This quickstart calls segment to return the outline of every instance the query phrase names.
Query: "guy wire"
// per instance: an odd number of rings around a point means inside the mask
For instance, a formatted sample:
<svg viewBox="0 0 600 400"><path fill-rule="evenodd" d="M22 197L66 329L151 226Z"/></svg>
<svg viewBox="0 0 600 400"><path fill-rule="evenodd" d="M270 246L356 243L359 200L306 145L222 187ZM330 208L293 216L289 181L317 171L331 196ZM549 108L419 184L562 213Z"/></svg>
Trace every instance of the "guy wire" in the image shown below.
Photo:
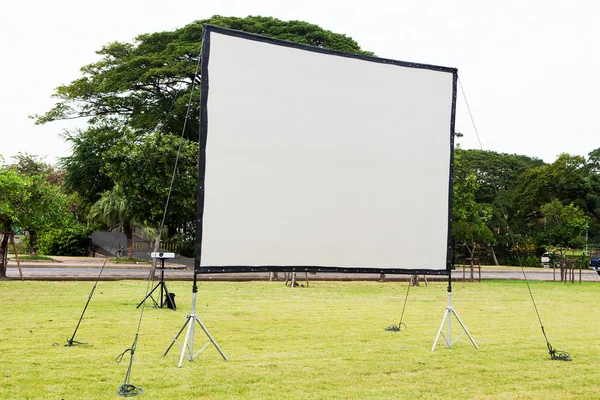
<svg viewBox="0 0 600 400"><path fill-rule="evenodd" d="M568 353L553 349L548 340L542 321L540 314L529 283L526 273L522 264L518 248L508 221L508 216L502 204L496 184L492 181L495 177L491 176L493 189L505 222L507 231L513 247L516 249L516 256L524 278L539 324L552 360L561 360L570 361L571 359ZM481 151L484 151L476 125L460 78L459 76L458 81L472 125Z"/></svg>
<svg viewBox="0 0 600 400"><path fill-rule="evenodd" d="M406 324L402 323L407 301L411 283L410 277L409 279L407 289L404 302L402 311L399 324L396 326L397 325L392 325L385 329L385 330L389 331L393 331L397 332L401 331L403 324L406 330L407 329Z"/></svg>
<svg viewBox="0 0 600 400"><path fill-rule="evenodd" d="M88 306L92 298L101 276L105 268L105 266L108 260L108 256L106 256L102 265L101 269L91 290L89 294L84 308L73 333L70 339L67 339L67 343L64 345L67 347L73 346L75 344L84 344L86 343L75 341L74 339L79 327L86 312ZM112 243L110 248L109 253L110 254L115 244L116 238L115 236Z"/></svg>

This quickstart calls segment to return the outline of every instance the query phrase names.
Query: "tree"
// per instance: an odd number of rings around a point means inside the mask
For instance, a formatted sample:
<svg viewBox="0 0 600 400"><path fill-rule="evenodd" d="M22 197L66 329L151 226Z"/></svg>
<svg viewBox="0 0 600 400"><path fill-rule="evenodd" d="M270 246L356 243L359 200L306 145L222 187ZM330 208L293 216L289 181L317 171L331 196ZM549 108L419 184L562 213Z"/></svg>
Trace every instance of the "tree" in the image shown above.
<svg viewBox="0 0 600 400"><path fill-rule="evenodd" d="M28 176L42 175L46 182L52 185L61 186L64 184L64 174L62 170L51 164L44 161L41 157L27 153L19 153L17 155L12 157L15 161L12 165L17 171Z"/></svg>
<svg viewBox="0 0 600 400"><path fill-rule="evenodd" d="M600 148L598 148L588 154L588 174L585 181L586 197L586 205L588 210L588 213L592 218L590 222L590 238L592 242L597 244L600 243Z"/></svg>
<svg viewBox="0 0 600 400"><path fill-rule="evenodd" d="M111 229L117 226L121 226L126 238L126 243L128 258L133 258L133 222L131 218L131 207L124 195L120 185L115 185L112 190L103 192L99 200L91 207L89 216L92 220L99 219Z"/></svg>
<svg viewBox="0 0 600 400"><path fill-rule="evenodd" d="M67 141L71 142L72 154L61 159L60 164L65 173L64 178L65 190L78 194L86 213L92 205L98 201L102 193L111 190L115 183L101 171L103 163L102 154L113 146L118 140L121 135L120 131L104 123L97 126L91 126L86 129L78 129L73 132L67 132L63 134Z"/></svg>
<svg viewBox="0 0 600 400"><path fill-rule="evenodd" d="M476 195L479 185L474 172L464 167L462 160L463 150L457 147L454 153L453 186L452 207L452 231L455 242L461 243L469 253L471 267L473 267L475 252L477 244L489 247L495 242L494 235L489 227L489 223L491 218L491 206L476 201Z"/></svg>
<svg viewBox="0 0 600 400"><path fill-rule="evenodd" d="M19 222L19 228L23 231L27 231L29 235L29 255L37 255L37 234L39 230L57 225L62 221L68 207L68 199L61 191L60 186L63 180L62 172L53 166L41 160L38 156L20 153L14 157L16 162L9 167L30 178L31 183L28 189L30 197L22 206L22 211Z"/></svg>
<svg viewBox="0 0 600 400"><path fill-rule="evenodd" d="M102 171L114 182L118 185L132 220L157 228L162 221L165 206L170 190L169 207L165 223L171 226L182 226L187 221L193 220L196 211L197 173L198 167L197 158L198 148L196 143L158 131L150 134L138 136L134 131L124 130L121 137L110 149L103 153L103 164ZM176 159L177 163L176 179L172 180Z"/></svg>
<svg viewBox="0 0 600 400"><path fill-rule="evenodd" d="M461 168L474 174L478 184L475 195L475 200L479 206L487 209L484 220L495 239L484 245L496 264L498 264L496 246L500 249L509 249L515 246L513 242L525 237L523 229L525 225L518 215L515 205L515 190L522 174L534 168L545 165L542 160L521 155L500 153L491 151L473 150L461 150L460 158ZM509 234L512 232L520 232L521 234Z"/></svg>
<svg viewBox="0 0 600 400"><path fill-rule="evenodd" d="M554 163L527 170L520 180L516 194L520 213L529 221L534 222L542 217L541 207L545 204L549 203L555 198L566 204L572 203L582 210L589 216L600 223L600 182L598 165L600 164L600 148L589 153L589 158L570 155L565 153L560 155Z"/></svg>
<svg viewBox="0 0 600 400"><path fill-rule="evenodd" d="M565 205L561 203L558 199L554 199L550 202L540 207L544 217L540 222L543 226L538 235L538 241L545 245L557 248L563 257L567 248L581 248L585 242L585 231L588 226L588 220L583 211L573 204Z"/></svg>
<svg viewBox="0 0 600 400"><path fill-rule="evenodd" d="M120 226L126 236L128 256L133 256L133 225L158 229L162 220L165 205L170 191L169 210L164 222L170 227L182 227L188 221L193 220L195 213L195 196L197 184L197 145L193 142L157 131L151 134L137 136L132 130L122 129L118 135L118 139L112 140L110 148L103 151L97 161L101 170L97 172L108 179L114 186L109 190L104 191L96 202L91 206L89 216L92 220L101 221L110 229ZM177 160L177 179L173 180L175 160Z"/></svg>
<svg viewBox="0 0 600 400"><path fill-rule="evenodd" d="M0 193L3 193L0 197L0 226L2 230L2 240L0 243L0 279L6 278L6 265L7 261L9 237L12 232L12 224L20 217L22 205L28 201L30 195L29 188L31 184L29 179L15 170L10 168L2 167L0 170Z"/></svg>
<svg viewBox="0 0 600 400"><path fill-rule="evenodd" d="M171 189L171 195L168 212L165 221L168 226L180 226L193 219L195 212L195 196L197 184L197 145L185 139L157 132L144 136L136 136L132 131L123 131L120 139L114 142L112 148L102 154L102 172L116 184L111 190L102 193L99 200L91 207L90 218L99 219L111 229L120 225L126 237L128 257L133 256L133 225L148 226L157 229L162 221L166 200ZM173 168L177 158L177 179L172 182Z"/></svg>
<svg viewBox="0 0 600 400"><path fill-rule="evenodd" d="M0 170L0 212L0 226L2 230L2 238L0 244L0 278L6 277L6 266L8 250L8 242L14 226L32 232L59 222L66 212L66 197L54 186L47 183L41 175L28 176L20 172L12 166L1 165Z"/></svg>
<svg viewBox="0 0 600 400"><path fill-rule="evenodd" d="M29 194L28 201L22 204L21 213L19 217L15 222L23 231L27 231L29 235L29 253L32 255L37 255L37 232L60 225L65 219L70 217L68 198L61 192L59 187L47 183L42 176L38 175L30 178L31 185L28 188Z"/></svg>

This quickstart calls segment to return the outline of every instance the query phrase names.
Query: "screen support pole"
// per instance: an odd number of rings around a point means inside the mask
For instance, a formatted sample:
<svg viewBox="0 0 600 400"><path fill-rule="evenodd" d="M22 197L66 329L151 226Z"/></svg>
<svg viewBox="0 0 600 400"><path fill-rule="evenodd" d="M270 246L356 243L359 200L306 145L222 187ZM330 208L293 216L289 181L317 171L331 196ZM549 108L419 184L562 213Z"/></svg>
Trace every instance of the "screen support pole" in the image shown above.
<svg viewBox="0 0 600 400"><path fill-rule="evenodd" d="M435 349L439 340L440 336L444 339L447 348L450 348L462 335L466 333L469 338L476 349L479 349L476 343L459 317L451 303L452 295L451 275L451 271L449 271L448 278L448 302L444 316L436 337L431 351L433 352ZM460 324L464 331L461 335L452 342L451 339L451 318L453 314L457 320ZM447 332L444 336L443 330L446 323Z"/></svg>
<svg viewBox="0 0 600 400"><path fill-rule="evenodd" d="M184 323L165 351L163 355L164 358L172 347L176 342L181 348L182 350L178 365L179 369L182 366L183 360L186 355L190 362L207 347L211 343L215 346L225 361L228 360L226 356L220 348L207 329L197 316L196 311L197 281L197 273L194 269L194 274L192 300L192 310L190 314L188 314ZM194 353L194 344L195 322L197 322L209 339L209 340L198 352ZM188 328L183 345L182 347L178 344L177 340L187 325Z"/></svg>

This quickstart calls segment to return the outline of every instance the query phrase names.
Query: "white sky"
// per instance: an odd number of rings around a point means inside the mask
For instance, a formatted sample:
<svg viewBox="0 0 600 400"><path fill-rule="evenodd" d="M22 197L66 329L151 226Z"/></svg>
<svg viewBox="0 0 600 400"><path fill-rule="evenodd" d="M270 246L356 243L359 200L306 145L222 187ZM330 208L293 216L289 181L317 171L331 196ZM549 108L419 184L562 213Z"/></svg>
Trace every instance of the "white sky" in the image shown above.
<svg viewBox="0 0 600 400"><path fill-rule="evenodd" d="M497 2L474 0L369 0L169 0L106 0L99 2L64 0L45 1L22 0L6 3L0 16L0 75L3 79L0 95L1 153L7 161L19 151L41 156L50 162L69 154L69 148L58 135L63 129L75 127L77 123L57 122L38 127L26 116L47 111L54 104L50 96L57 85L66 84L80 76L79 67L97 60L94 51L112 41L132 41L138 34L177 29L194 21L217 15L244 17L250 15L272 16L284 20L303 20L351 37L365 49L385 58L441 65L457 68L484 149L533 156L550 163L561 153L585 155L600 145L600 1L594 0L508 0ZM466 135L458 141L465 148L480 148L459 87L456 131Z"/></svg>

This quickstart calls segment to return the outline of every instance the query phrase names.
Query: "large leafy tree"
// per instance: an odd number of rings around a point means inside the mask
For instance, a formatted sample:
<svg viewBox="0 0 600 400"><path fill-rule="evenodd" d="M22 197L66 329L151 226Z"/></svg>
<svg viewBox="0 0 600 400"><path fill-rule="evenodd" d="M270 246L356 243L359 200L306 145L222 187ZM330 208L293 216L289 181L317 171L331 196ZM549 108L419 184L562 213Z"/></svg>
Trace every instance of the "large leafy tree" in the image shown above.
<svg viewBox="0 0 600 400"><path fill-rule="evenodd" d="M65 223L67 219L71 219L69 201L67 196L63 194L58 186L50 185L40 174L29 178L30 184L28 188L28 201L22 204L20 216L15 222L20 229L29 233L29 253L32 255L37 255L37 233L53 227L57 227Z"/></svg>
<svg viewBox="0 0 600 400"><path fill-rule="evenodd" d="M558 199L565 204L572 203L583 211L597 223L600 223L600 148L589 153L588 158L566 154L561 154L555 162L528 170L521 178L516 193L519 211L524 218L533 222L544 216L540 208L554 199Z"/></svg>
<svg viewBox="0 0 600 400"><path fill-rule="evenodd" d="M540 159L534 158L522 155L499 153L492 151L475 150L463 149L461 156L461 162L464 169L471 170L476 176L479 186L476 195L477 201L490 204L497 200L498 197L503 198L515 188L518 179L524 171L546 164Z"/></svg>
<svg viewBox="0 0 600 400"><path fill-rule="evenodd" d="M585 231L588 227L588 219L584 212L572 203L568 205L564 205L558 199L553 199L552 201L542 206L541 211L543 215L543 219L539 222L542 226L538 234L538 241L544 245L557 248L563 257L567 248L582 248L585 242Z"/></svg>
<svg viewBox="0 0 600 400"><path fill-rule="evenodd" d="M598 148L589 153L588 158L588 164L587 164L589 173L585 180L586 198L586 205L588 210L588 213L591 217L590 223L591 239L595 244L600 244L600 148Z"/></svg>
<svg viewBox="0 0 600 400"><path fill-rule="evenodd" d="M74 209L74 205L61 190L63 179L62 171L54 166L44 161L38 156L20 153L14 157L15 163L9 166L29 178L30 184L28 188L28 201L22 204L18 227L23 231L27 231L29 235L29 252L32 256L37 254L37 235L39 231L60 225L70 209Z"/></svg>
<svg viewBox="0 0 600 400"><path fill-rule="evenodd" d="M452 212L452 230L454 241L462 246L467 250L470 260L471 267L473 266L477 245L490 248L496 240L490 227L491 211L491 205L477 202L476 195L480 185L474 171L463 163L463 149L456 148L454 154L453 185Z"/></svg>
<svg viewBox="0 0 600 400"><path fill-rule="evenodd" d="M0 279L6 278L6 267L9 239L12 229L13 223L21 217L23 205L29 200L31 183L30 179L26 176L11 168L7 168L3 166L0 170L0 193L3 193L0 197L0 225L2 232L0 246Z"/></svg>
<svg viewBox="0 0 600 400"><path fill-rule="evenodd" d="M103 162L102 171L119 187L119 197L124 205L124 219L157 229L163 220L169 228L186 226L187 221L193 221L196 209L195 195L197 187L197 145L183 138L158 132L145 135L137 135L131 131L123 131L122 137L115 143L111 149L103 153ZM165 216L165 207L168 199L168 212Z"/></svg>
<svg viewBox="0 0 600 400"><path fill-rule="evenodd" d="M99 200L91 207L89 215L90 219L94 220L98 220L105 224L110 230L117 226L121 227L126 238L126 243L128 258L133 258L133 222L131 218L131 214L130 205L124 195L119 185L115 185L110 191L106 191L102 193Z"/></svg>
<svg viewBox="0 0 600 400"><path fill-rule="evenodd" d="M62 186L64 183L64 172L59 168L54 165L47 162L39 156L26 153L18 153L17 155L13 156L14 162L11 166L19 172L29 176L33 176L38 175L43 176L46 181L50 184L58 186Z"/></svg>
<svg viewBox="0 0 600 400"><path fill-rule="evenodd" d="M510 154L479 150L461 150L461 168L474 174L478 184L474 200L482 207L489 211L485 220L494 238L497 249L488 245L487 249L493 260L497 263L497 254L496 250L509 249L514 245L513 241L518 242L522 241L525 233L522 229L525 225L521 219L517 218L518 214L515 204L515 190L522 174L534 168L545 165L543 160L522 155ZM511 236L509 229L515 234Z"/></svg>
<svg viewBox="0 0 600 400"><path fill-rule="evenodd" d="M98 125L65 133L65 139L71 143L72 155L60 159L61 167L65 171L64 184L66 190L79 194L85 213L89 212L89 208L100 199L101 194L112 189L114 182L102 172L103 161L102 157L103 153L112 147L119 139L121 135L120 131L107 124L98 124Z"/></svg>
<svg viewBox="0 0 600 400"><path fill-rule="evenodd" d="M13 166L0 165L0 172L0 215L0 226L2 230L2 238L0 242L0 278L6 277L6 265L9 240L13 227L17 227L30 232L36 232L41 229L45 229L60 223L64 218L68 218L68 205L66 196L60 192L57 186L48 183L41 174L30 176L21 172Z"/></svg>

